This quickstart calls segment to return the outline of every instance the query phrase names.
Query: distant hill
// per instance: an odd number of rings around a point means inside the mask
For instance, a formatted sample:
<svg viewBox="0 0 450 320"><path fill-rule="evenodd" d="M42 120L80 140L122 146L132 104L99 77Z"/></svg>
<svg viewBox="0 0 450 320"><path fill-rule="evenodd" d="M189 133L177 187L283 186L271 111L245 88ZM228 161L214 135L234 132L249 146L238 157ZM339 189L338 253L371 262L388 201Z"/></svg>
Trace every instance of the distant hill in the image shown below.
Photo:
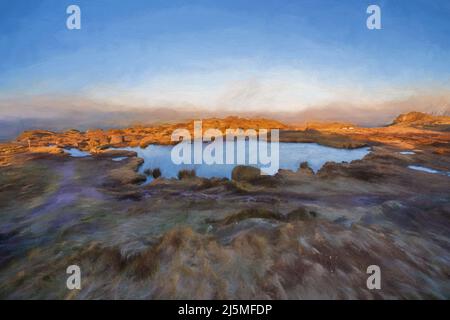
<svg viewBox="0 0 450 320"><path fill-rule="evenodd" d="M399 115L393 122L390 126L404 126L443 131L450 131L450 116L437 116L421 112L410 112L403 114Z"/></svg>

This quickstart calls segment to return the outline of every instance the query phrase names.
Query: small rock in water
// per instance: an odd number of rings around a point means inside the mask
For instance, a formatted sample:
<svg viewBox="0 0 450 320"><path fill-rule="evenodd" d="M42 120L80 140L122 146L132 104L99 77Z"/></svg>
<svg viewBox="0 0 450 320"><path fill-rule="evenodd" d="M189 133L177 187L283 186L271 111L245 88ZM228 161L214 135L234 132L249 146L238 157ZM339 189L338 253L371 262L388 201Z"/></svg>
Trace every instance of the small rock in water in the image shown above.
<svg viewBox="0 0 450 320"><path fill-rule="evenodd" d="M153 178L157 179L158 178L161 176L161 170L158 168L156 168L152 170L152 174Z"/></svg>

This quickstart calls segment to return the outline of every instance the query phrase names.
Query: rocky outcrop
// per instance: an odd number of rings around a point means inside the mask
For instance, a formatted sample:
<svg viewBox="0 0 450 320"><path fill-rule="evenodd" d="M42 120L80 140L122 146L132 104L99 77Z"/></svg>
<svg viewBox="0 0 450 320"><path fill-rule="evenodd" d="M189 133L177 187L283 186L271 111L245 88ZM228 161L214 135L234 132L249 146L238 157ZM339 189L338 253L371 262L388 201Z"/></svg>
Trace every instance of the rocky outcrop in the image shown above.
<svg viewBox="0 0 450 320"><path fill-rule="evenodd" d="M109 175L105 184L107 186L118 186L122 185L142 183L146 180L146 176L141 174L137 173L137 170L142 163L143 163L143 159L139 158L131 158L126 164L119 167L110 171Z"/></svg>
<svg viewBox="0 0 450 320"><path fill-rule="evenodd" d="M428 115L420 112L412 112L398 117L391 126L376 128L365 128L357 127L347 123L315 124L309 124L307 128L291 128L277 121L265 119L248 119L235 117L203 119L203 130L210 128L216 128L225 134L226 129L280 129L280 142L291 142L316 143L330 147L351 149L365 146L388 145L403 149L429 149L436 154L450 154L450 117ZM95 154L111 147L146 147L151 144L168 145L178 143L171 140L171 135L175 129L184 128L193 133L193 120L188 122L163 124L145 127L139 126L130 128L103 130L96 129L83 132L73 129L60 133L44 130L25 131L12 143L16 146L9 148L18 152L29 152L30 148L36 148L54 146L58 148L75 148ZM0 159L1 163L9 163L11 160Z"/></svg>
<svg viewBox="0 0 450 320"><path fill-rule="evenodd" d="M139 146L144 148L151 144L155 144L168 145L177 143L171 140L171 136L174 130L180 128L184 128L190 131L193 137L193 121L173 124L163 124L146 127L141 126L122 129L113 129L107 130L95 129L91 129L85 132L72 129L60 133L44 130L32 130L24 132L15 140L25 146L40 147L55 145L60 148L66 148L71 147L95 153L96 151L108 148L112 146L117 147L124 147L128 146L133 147ZM235 129L240 128L244 130L249 129L286 129L287 126L275 120L263 119L248 119L236 117L230 117L222 119L215 118L203 120L203 130L210 128L218 129L225 133L225 129Z"/></svg>
<svg viewBox="0 0 450 320"><path fill-rule="evenodd" d="M392 123L393 125L398 124L410 124L416 122L428 122L433 120L434 118L433 116L420 112L410 112L408 113L399 115Z"/></svg>
<svg viewBox="0 0 450 320"><path fill-rule="evenodd" d="M410 112L408 113L399 115L393 122L392 125L411 126L419 126L423 127L423 126L446 125L450 125L450 116L436 116L420 112Z"/></svg>

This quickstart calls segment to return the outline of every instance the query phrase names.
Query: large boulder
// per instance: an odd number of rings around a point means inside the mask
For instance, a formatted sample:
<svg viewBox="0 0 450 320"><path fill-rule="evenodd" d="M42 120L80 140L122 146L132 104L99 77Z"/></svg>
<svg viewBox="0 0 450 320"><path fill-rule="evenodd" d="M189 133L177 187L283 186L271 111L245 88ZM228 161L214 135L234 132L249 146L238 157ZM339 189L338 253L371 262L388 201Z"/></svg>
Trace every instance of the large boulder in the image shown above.
<svg viewBox="0 0 450 320"><path fill-rule="evenodd" d="M302 162L299 167L298 172L308 175L314 175L314 171L310 168L308 162Z"/></svg>
<svg viewBox="0 0 450 320"><path fill-rule="evenodd" d="M177 177L178 175L179 180L194 178L196 177L196 171L194 170L188 170L184 169L179 171Z"/></svg>
<svg viewBox="0 0 450 320"><path fill-rule="evenodd" d="M232 180L239 181L246 181L248 182L253 181L261 177L261 170L258 168L242 165L238 165L233 169L232 174Z"/></svg>

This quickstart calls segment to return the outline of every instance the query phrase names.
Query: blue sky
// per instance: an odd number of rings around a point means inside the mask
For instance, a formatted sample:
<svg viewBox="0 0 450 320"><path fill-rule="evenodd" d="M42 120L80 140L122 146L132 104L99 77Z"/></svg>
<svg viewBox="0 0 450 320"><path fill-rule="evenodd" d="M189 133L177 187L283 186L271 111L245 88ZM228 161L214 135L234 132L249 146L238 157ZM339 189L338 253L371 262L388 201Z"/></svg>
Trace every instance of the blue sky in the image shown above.
<svg viewBox="0 0 450 320"><path fill-rule="evenodd" d="M349 100L359 103L403 98L421 90L441 90L449 87L450 61L450 1L351 0L341 1L321 0L297 1L212 1L92 0L2 1L0 5L0 98L19 101L25 97L44 96L48 98L70 96L93 99L123 106L188 105L209 108L236 108L293 110L336 101ZM382 30L371 31L366 28L366 9L369 4L379 4L382 15ZM71 4L80 5L82 30L66 30L66 7Z"/></svg>

